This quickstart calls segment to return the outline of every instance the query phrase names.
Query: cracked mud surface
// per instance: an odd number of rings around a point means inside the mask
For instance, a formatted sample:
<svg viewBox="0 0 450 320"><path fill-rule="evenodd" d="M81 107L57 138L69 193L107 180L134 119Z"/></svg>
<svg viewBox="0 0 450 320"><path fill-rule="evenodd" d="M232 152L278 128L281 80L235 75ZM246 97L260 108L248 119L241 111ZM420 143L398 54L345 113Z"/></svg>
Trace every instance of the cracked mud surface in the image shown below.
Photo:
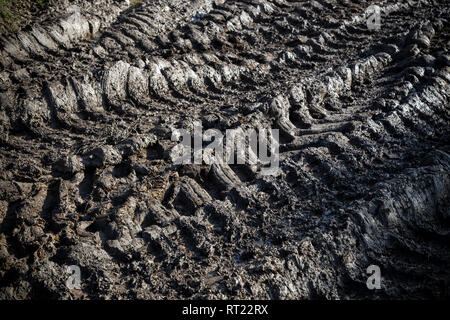
<svg viewBox="0 0 450 320"><path fill-rule="evenodd" d="M22 31L0 37L0 299L50 298L55 299L179 299L190 298L217 299L233 298L284 299L359 299L448 298L450 274L450 132L449 128L450 62L450 5L445 1L381 1L381 30L368 31L364 11L372 2L331 0L305 1L269 0L221 1L148 0L135 4L125 0L70 1ZM199 120L205 129L278 127L281 134L279 176L266 176L247 165L175 165L170 157L172 130L192 127ZM374 264L381 268L382 288L374 291L366 289L367 267ZM66 288L66 267L72 265L81 267L82 284L80 290ZM79 5L79 15L70 5Z"/></svg>

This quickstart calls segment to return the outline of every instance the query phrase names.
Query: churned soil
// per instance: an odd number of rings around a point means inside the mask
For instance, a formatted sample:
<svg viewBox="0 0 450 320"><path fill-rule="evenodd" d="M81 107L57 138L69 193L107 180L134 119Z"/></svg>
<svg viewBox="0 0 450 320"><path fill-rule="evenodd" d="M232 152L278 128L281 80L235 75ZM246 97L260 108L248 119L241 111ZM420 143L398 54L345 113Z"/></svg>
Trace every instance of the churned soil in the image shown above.
<svg viewBox="0 0 450 320"><path fill-rule="evenodd" d="M450 109L449 2L444 0L380 1L380 29L369 28L367 10L372 1L308 0L187 1L183 0L123 1L51 1L52 10L43 11L39 3L18 1L8 6L18 23L8 23L3 16L0 50L0 298L5 299L135 299L238 299L359 299L448 298L450 271ZM272 128L279 130L279 171L273 175L262 174L261 164L176 164L171 156L175 142L171 135L177 128L190 130L199 122L203 130L251 129ZM371 290L366 286L369 265L380 266L381 289ZM81 268L81 288L67 287L69 265Z"/></svg>

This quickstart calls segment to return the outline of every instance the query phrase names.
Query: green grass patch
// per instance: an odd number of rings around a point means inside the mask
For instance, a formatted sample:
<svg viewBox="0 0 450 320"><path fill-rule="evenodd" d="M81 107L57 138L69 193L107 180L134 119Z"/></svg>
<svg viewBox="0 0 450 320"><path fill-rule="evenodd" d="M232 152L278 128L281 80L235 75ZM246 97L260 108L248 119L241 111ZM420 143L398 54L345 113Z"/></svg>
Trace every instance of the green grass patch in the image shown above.
<svg viewBox="0 0 450 320"><path fill-rule="evenodd" d="M11 14L8 7L10 0L1 0L0 5L0 14L2 18L6 20L10 18L11 16Z"/></svg>
<svg viewBox="0 0 450 320"><path fill-rule="evenodd" d="M0 0L0 14L4 19L9 18L12 16L11 11L11 5L15 2L21 1L19 0ZM48 2L48 0L32 0L30 1L35 2L41 5L42 6L46 5Z"/></svg>

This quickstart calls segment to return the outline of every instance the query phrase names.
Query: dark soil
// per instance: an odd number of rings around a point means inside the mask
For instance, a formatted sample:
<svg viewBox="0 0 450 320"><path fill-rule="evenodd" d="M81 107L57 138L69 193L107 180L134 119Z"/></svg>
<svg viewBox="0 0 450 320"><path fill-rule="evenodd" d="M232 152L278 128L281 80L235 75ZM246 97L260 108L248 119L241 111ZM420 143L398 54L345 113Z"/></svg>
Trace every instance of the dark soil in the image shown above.
<svg viewBox="0 0 450 320"><path fill-rule="evenodd" d="M449 298L450 262L450 54L450 8L447 1L377 1L382 10L380 30L368 30L364 11L372 1L288 1L284 0L214 1L155 0L136 3L108 0L66 2L41 19L31 19L29 26L0 39L0 299L114 299L254 298L259 299L441 299ZM224 132L228 129L277 128L281 134L279 175L262 175L259 166L224 164L178 165L171 160L173 130L193 128L195 122ZM81 267L81 289L66 287L68 265ZM366 285L370 264L381 269L381 289L371 290Z"/></svg>

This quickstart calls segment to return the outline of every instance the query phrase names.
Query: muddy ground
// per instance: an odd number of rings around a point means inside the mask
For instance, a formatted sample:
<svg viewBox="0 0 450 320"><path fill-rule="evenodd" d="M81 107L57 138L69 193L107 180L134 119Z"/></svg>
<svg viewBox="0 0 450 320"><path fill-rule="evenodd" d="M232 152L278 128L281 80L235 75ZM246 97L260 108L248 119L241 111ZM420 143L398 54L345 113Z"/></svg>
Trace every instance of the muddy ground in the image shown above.
<svg viewBox="0 0 450 320"><path fill-rule="evenodd" d="M99 0L62 2L19 30L0 36L0 299L227 299L427 299L448 298L450 274L450 132L449 128L450 62L450 7L447 1L356 1L330 0L308 1L268 0L224 1L147 0L140 2ZM260 167L243 164L175 164L170 155L174 144L170 136L175 129L192 127L199 121L203 129L276 128L280 131L279 175L263 175ZM379 30L368 29L365 10L375 3L382 9ZM369 265L381 268L381 289L369 290L367 284ZM68 265L81 268L81 288L66 286Z"/></svg>

